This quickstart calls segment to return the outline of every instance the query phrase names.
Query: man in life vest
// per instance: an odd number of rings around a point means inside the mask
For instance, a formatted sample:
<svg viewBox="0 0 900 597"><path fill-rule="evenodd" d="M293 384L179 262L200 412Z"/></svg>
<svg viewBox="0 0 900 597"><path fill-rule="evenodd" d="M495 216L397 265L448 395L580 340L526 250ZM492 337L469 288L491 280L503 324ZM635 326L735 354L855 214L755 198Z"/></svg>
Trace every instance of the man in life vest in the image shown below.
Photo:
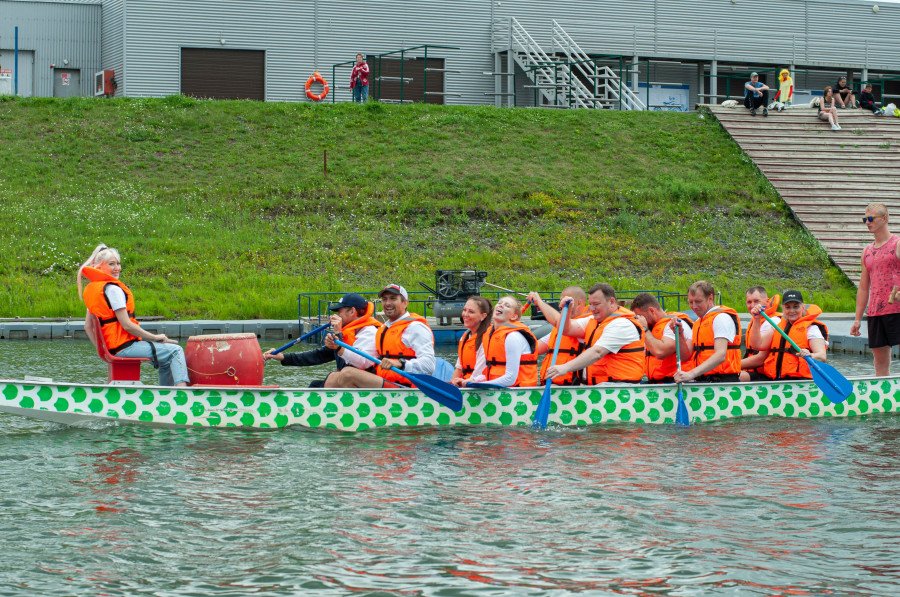
<svg viewBox="0 0 900 597"><path fill-rule="evenodd" d="M682 313L668 313L663 310L655 297L648 293L638 293L631 303L631 311L635 314L635 318L644 329L645 349L645 374L650 383L672 383L677 370L676 331L676 321L680 330L680 354L683 363L689 360L692 352L692 338L691 321L688 316Z"/></svg>
<svg viewBox="0 0 900 597"><path fill-rule="evenodd" d="M698 281L690 286L688 292L688 303L698 318L693 327L693 352L688 367L673 376L676 382L698 381L703 382L735 382L739 380L741 357L741 327L736 311L729 307L715 305L715 289L708 281Z"/></svg>
<svg viewBox="0 0 900 597"><path fill-rule="evenodd" d="M753 286L746 291L746 302L747 312L751 314L751 318L744 335L744 344L745 348L741 364L740 381L755 381L767 379L763 372L763 365L765 358L759 351L768 349L775 332L771 325L760 314L752 316L755 306L762 305L765 312L777 325L781 317L778 307L780 303L780 298L777 294L770 300L764 286Z"/></svg>
<svg viewBox="0 0 900 597"><path fill-rule="evenodd" d="M772 339L769 349L765 351L764 373L768 379L811 379L812 375L809 366L804 357L809 356L820 362L826 362L828 330L826 325L816 318L823 312L817 305L804 305L801 292L797 290L786 290L783 295L783 317L779 325L801 349L798 354L782 335L776 333ZM764 307L756 306L753 314L758 314Z"/></svg>
<svg viewBox="0 0 900 597"><path fill-rule="evenodd" d="M409 299L406 289L397 284L389 284L379 293L386 322L376 330L374 355L382 358L381 364L370 371L359 369L355 367L347 367L330 375L327 381L328 387L357 388L408 387L413 385L407 378L389 369L393 367L412 373L432 375L436 365L433 334L424 317L407 311Z"/></svg>
<svg viewBox="0 0 900 597"><path fill-rule="evenodd" d="M513 296L505 296L498 300L493 310L492 321L483 339L483 352L476 364L470 382L488 382L494 385L505 387L537 386L537 356L535 352L537 339L528 327L520 321L523 305ZM464 380L460 385L467 386L469 380Z"/></svg>
<svg viewBox="0 0 900 597"><path fill-rule="evenodd" d="M528 294L527 300L537 307L544 316L546 320L553 328L551 332L538 340L536 355L547 355L543 360L539 374L539 381L546 382L546 374L552 360L551 356L556 343L559 328L560 312L553 306L542 299L538 293L533 291ZM571 296L572 302L569 307L574 319L584 319L586 324L593 316L587 307L587 294L580 286L571 286L562 290L560 294L560 301ZM582 339L563 335L557 357L557 364L566 363L581 354L583 347ZM566 374L553 379L553 385L577 385L581 383L580 371L571 371Z"/></svg>
<svg viewBox="0 0 900 597"><path fill-rule="evenodd" d="M285 366L315 366L335 361L338 372L348 365L361 369L370 369L374 366L372 362L334 344L334 334L340 334L343 341L365 352L374 353L376 330L383 324L374 318L374 304L357 293L347 293L339 301L330 305L329 310L333 312L329 320L333 331L326 336L323 347L300 353L286 353L272 354L274 348L263 354L264 360L278 360ZM309 387L330 387L327 380L312 381Z"/></svg>
<svg viewBox="0 0 900 597"><path fill-rule="evenodd" d="M645 356L643 330L631 311L619 306L613 289L609 284L599 283L589 289L588 304L593 317L589 320L568 318L564 324L564 334L578 338L584 338L585 348L581 355L570 361L550 367L546 375L553 378L586 368L585 383L591 385L608 382L639 383L643 378ZM566 298L562 304L572 303L571 298Z"/></svg>

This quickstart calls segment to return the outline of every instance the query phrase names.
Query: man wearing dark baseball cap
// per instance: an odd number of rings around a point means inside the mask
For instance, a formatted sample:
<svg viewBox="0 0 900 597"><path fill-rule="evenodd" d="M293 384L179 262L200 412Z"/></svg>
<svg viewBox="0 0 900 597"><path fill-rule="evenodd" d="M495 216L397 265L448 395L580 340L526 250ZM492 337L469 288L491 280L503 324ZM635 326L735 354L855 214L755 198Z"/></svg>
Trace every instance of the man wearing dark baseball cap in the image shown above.
<svg viewBox="0 0 900 597"><path fill-rule="evenodd" d="M434 336L424 317L407 311L409 296L405 288L398 284L388 284L378 293L382 303L382 309L387 320L376 332L375 349L369 353L382 358L381 365L372 371L364 371L352 368L345 368L327 380L326 387L378 388L383 387L400 387L413 385L408 379L391 370L391 366L412 373L433 375L435 368Z"/></svg>
<svg viewBox="0 0 900 597"><path fill-rule="evenodd" d="M329 305L329 310L333 312L330 318L332 332L328 334L322 347L302 353L286 353L273 354L271 349L262 355L265 360L274 359L286 366L313 366L335 361L337 365L337 372L330 374L326 380L318 380L311 383L310 387L335 387L329 384L329 380L346 367L364 369L373 368L372 362L358 355L334 344L334 335L340 333L343 341L365 352L374 353L376 331L382 324L374 318L374 305L358 293L349 293L342 296L340 300Z"/></svg>

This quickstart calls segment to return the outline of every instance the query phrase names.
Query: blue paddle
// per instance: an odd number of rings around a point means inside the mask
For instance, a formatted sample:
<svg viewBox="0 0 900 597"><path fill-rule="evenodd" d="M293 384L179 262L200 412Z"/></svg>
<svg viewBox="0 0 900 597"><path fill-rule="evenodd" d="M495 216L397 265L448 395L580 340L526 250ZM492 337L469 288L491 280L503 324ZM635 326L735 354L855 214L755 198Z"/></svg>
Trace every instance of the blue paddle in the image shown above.
<svg viewBox="0 0 900 597"><path fill-rule="evenodd" d="M330 323L326 323L306 333L286 344L272 351L272 354L278 354L312 336L321 332L332 325Z"/></svg>
<svg viewBox="0 0 900 597"><path fill-rule="evenodd" d="M437 402L457 412L463 408L462 395L460 389L435 377L423 374L417 374L405 371L396 367L390 367L392 371L412 382L420 391ZM344 348L377 364L381 364L381 359L355 348L340 340L335 339L335 344Z"/></svg>
<svg viewBox="0 0 900 597"><path fill-rule="evenodd" d="M533 429L546 429L548 418L552 400L551 395L552 378L548 378L545 383L545 387L542 396L536 409L532 423ZM551 359L551 367L555 366L557 359L567 315L569 304L567 303L562 309L557 327L557 335Z"/></svg>
<svg viewBox="0 0 900 597"><path fill-rule="evenodd" d="M818 362L810 356L804 356L813 376L813 381L832 403L842 403L854 391L851 382L832 366L826 363ZM775 330L785 338L798 353L801 349L778 324L773 321L763 310L759 311Z"/></svg>
<svg viewBox="0 0 900 597"><path fill-rule="evenodd" d="M683 382L677 382L677 407L675 420L676 424L685 427L690 425L690 417L685 402L683 392ZM680 348L681 338L681 331L680 326L684 325L678 320L675 327L676 360L677 372L682 373Z"/></svg>

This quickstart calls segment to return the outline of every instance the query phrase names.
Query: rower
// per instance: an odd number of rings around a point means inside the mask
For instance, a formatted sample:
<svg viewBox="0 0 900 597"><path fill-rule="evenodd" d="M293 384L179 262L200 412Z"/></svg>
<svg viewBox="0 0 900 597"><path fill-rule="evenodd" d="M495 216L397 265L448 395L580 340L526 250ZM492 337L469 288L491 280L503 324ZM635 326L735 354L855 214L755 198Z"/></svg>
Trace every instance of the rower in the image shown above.
<svg viewBox="0 0 900 597"><path fill-rule="evenodd" d="M468 297L461 313L461 319L466 330L462 335L458 344L458 359L450 383L460 387L464 385L464 381L470 380L479 359L484 360L483 338L491 323L490 315L494 309L489 299L479 296Z"/></svg>
<svg viewBox="0 0 900 597"><path fill-rule="evenodd" d="M780 298L776 294L770 301L764 286L753 286L745 293L747 311L751 314L751 319L744 334L744 341L745 349L741 364L740 381L755 381L767 379L763 372L764 356L760 356L760 351L768 349L775 332L771 325L759 313L753 317L752 312L756 306L762 305L765 312L777 325L781 317L781 313L777 311Z"/></svg>
<svg viewBox="0 0 900 597"><path fill-rule="evenodd" d="M761 353L765 355L764 372L767 379L812 379L812 375L808 364L804 357L810 356L817 361L826 362L828 330L826 325L817 319L823 312L817 305L804 305L801 292L797 290L786 290L783 294L783 316L779 325L801 349L798 354L781 334L774 335L769 348ZM758 314L763 309L761 305L754 308L754 314Z"/></svg>
<svg viewBox="0 0 900 597"><path fill-rule="evenodd" d="M471 382L488 382L493 385L505 387L537 386L537 356L535 352L537 339L533 333L521 320L522 306L519 300L511 296L506 296L499 299L493 310L492 321L484 337L482 356L476 363L471 379L461 382L462 387Z"/></svg>
<svg viewBox="0 0 900 597"><path fill-rule="evenodd" d="M536 354L541 355L547 354L555 345L559 329L560 312L552 305L543 300L537 292L531 291L527 297L527 301L536 306L544 316L546 321L553 327L550 333L539 339ZM572 301L570 308L573 319L584 319L584 325L593 317L587 306L587 294L580 286L570 286L563 289L560 295L560 301L570 296ZM583 343L581 339L575 337L563 335L557 357L557 364L565 363L579 356L583 349ZM552 384L557 385L579 385L581 381L581 372L576 370L554 378ZM551 363L552 359L544 357L539 374L540 379L546 381L546 375Z"/></svg>
<svg viewBox="0 0 900 597"><path fill-rule="evenodd" d="M347 293L337 302L328 306L332 313L330 321L333 332L325 337L324 346L301 353L273 353L275 348L263 353L263 360L279 360L283 366L315 366L335 361L338 372L348 365L363 370L371 369L374 365L367 359L334 344L335 334L340 334L344 342L362 351L370 353L374 353L376 331L383 324L374 318L374 304L357 293ZM310 387L327 387L327 379L311 381Z"/></svg>
<svg viewBox="0 0 900 597"><path fill-rule="evenodd" d="M680 338L680 352L682 363L689 360L692 352L692 337L691 322L687 315L680 313L668 313L663 310L656 297L648 293L640 293L632 300L631 311L635 313L635 318L644 330L646 355L645 360L645 374L650 383L670 383L674 381L674 375L677 370L676 331L676 320L681 331Z"/></svg>
<svg viewBox="0 0 900 597"><path fill-rule="evenodd" d="M599 283L590 288L588 295L588 305L593 316L591 320L567 318L563 326L564 334L585 339L585 348L581 355L570 361L550 367L546 375L552 378L587 367L585 379L587 385L609 382L639 383L643 378L645 357L643 329L631 312L618 304L614 289L609 284ZM561 304L570 304L573 300L568 296Z"/></svg>
<svg viewBox="0 0 900 597"><path fill-rule="evenodd" d="M692 284L688 291L688 303L699 319L693 325L693 353L686 369L674 375L675 382L699 381L704 382L737 382L739 378L741 358L740 352L741 340L741 327L736 311L728 306L715 305L715 290L711 283L701 280Z"/></svg>
<svg viewBox="0 0 900 597"><path fill-rule="evenodd" d="M391 370L392 367L418 374L433 375L435 368L434 336L424 317L407 311L409 299L406 289L398 284L388 284L379 294L384 314L387 320L376 332L374 354L382 358L381 364L372 371L367 371L353 367L347 367L330 375L326 381L326 387L357 388L381 388L410 387L410 382L406 378Z"/></svg>

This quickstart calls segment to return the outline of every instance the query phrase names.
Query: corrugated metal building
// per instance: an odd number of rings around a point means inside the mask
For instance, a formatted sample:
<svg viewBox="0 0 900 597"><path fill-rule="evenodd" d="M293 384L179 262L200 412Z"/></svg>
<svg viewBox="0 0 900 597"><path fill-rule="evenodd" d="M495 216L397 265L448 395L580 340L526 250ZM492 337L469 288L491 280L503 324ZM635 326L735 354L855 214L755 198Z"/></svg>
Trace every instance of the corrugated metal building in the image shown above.
<svg viewBox="0 0 900 597"><path fill-rule="evenodd" d="M0 0L0 69L8 61L13 27L18 26L20 52L32 52L34 95L54 95L54 66L82 70L80 88L85 95L92 93L87 72L103 67L116 69L119 94L140 97L180 93L287 101L305 100L304 81L317 68L332 83L330 100L349 101L349 65L331 66L351 59L360 50L375 68L378 54L428 44L428 62L423 50L383 57L371 84L371 93L387 99L414 99L463 104L547 104L576 86L594 93L615 74L636 90L637 106L654 102L646 85L674 89L691 105L708 97L739 93L747 72L758 69L771 84L778 66L793 66L797 87L819 89L844 71L859 79L900 74L900 53L895 50L896 31L900 31L900 4L854 0L501 0L69 0L52 2ZM559 62L572 62L582 56L591 59L581 74L567 79ZM616 87L613 99L590 105L618 107L633 93ZM535 46L530 60L522 43Z"/></svg>

